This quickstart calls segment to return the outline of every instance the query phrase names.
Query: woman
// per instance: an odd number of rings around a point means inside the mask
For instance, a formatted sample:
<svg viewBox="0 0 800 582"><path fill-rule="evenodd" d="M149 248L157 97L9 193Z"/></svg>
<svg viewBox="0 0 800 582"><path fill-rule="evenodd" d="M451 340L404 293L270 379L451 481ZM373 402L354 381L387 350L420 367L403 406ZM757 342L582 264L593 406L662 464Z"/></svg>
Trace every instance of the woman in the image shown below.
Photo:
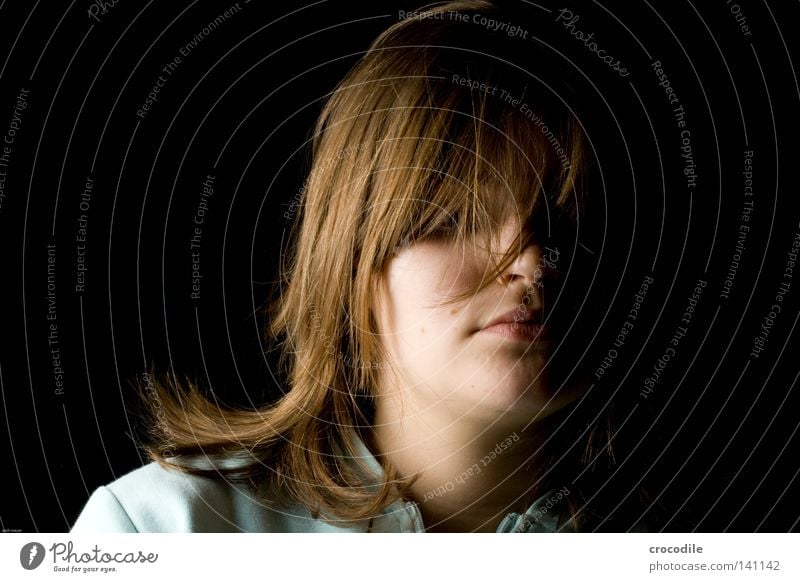
<svg viewBox="0 0 800 582"><path fill-rule="evenodd" d="M151 437L144 446L153 462L95 491L71 531L589 531L614 516L598 506L594 488L604 474L585 469L610 453L610 402L593 392L565 343L580 298L572 294L591 273L578 226L588 180L588 148L564 63L491 22L513 23L516 17L485 2L457 1L404 17L381 35L331 95L318 122L311 168L277 299L270 313L268 337L281 349L283 379L289 390L275 403L258 410L222 410L195 387L164 377L143 391L152 412Z"/></svg>

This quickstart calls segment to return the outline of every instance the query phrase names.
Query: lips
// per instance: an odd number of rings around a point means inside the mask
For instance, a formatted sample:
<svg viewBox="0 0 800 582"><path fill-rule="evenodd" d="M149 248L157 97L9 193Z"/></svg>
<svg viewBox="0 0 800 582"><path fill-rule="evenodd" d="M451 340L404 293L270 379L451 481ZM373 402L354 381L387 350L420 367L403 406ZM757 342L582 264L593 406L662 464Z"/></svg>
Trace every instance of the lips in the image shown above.
<svg viewBox="0 0 800 582"><path fill-rule="evenodd" d="M542 324L542 312L524 308L517 308L506 313L491 321L482 328L482 330L501 324Z"/></svg>
<svg viewBox="0 0 800 582"><path fill-rule="evenodd" d="M544 340L546 329L543 324L541 311L536 311L518 308L502 315L491 321L481 329L481 333L496 334L509 340L525 342L536 342Z"/></svg>

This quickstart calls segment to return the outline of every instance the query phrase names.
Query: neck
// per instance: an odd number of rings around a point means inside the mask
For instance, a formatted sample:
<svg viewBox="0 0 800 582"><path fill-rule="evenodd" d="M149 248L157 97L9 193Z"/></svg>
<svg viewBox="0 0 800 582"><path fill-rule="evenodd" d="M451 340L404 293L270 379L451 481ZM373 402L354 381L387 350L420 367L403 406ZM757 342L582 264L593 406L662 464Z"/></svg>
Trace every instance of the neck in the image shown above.
<svg viewBox="0 0 800 582"><path fill-rule="evenodd" d="M412 500L418 503L427 531L455 532L460 531L494 532L503 518L511 511L523 512L531 500L541 465L541 454L535 454L543 442L540 427L526 427L520 422L487 421L448 413L444 404L413 407L409 402L386 398L378 400L374 424L377 453L405 478L418 475L409 492Z"/></svg>

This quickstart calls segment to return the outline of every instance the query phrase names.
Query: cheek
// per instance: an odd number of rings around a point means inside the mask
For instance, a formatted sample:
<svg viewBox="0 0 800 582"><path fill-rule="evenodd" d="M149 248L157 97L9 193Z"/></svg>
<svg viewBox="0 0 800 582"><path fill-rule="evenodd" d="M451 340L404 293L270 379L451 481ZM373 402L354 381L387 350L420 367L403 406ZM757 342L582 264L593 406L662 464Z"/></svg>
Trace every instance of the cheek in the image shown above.
<svg viewBox="0 0 800 582"><path fill-rule="evenodd" d="M430 243L408 257L408 261L411 265L409 271L420 292L420 298L424 301L424 305L431 305L460 294L475 286L486 273L489 266L471 248L460 245Z"/></svg>
<svg viewBox="0 0 800 582"><path fill-rule="evenodd" d="M464 319L461 306L440 304L445 300L474 286L484 272L477 262L460 249L442 249L430 244L409 249L393 260L386 274L387 309L385 329L389 335L393 335L396 343L403 344L417 352L428 350L440 352L455 338L465 334L471 323Z"/></svg>
<svg viewBox="0 0 800 582"><path fill-rule="evenodd" d="M461 262L453 260L441 275L439 284L435 291L441 300L458 295L463 293L477 284L485 273L473 262L465 261Z"/></svg>

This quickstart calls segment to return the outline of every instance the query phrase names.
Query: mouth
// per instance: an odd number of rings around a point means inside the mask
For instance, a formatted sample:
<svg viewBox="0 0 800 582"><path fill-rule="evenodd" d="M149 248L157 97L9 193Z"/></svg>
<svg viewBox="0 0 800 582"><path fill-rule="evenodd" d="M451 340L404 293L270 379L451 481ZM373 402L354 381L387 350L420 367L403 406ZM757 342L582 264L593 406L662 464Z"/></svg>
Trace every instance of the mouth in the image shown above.
<svg viewBox="0 0 800 582"><path fill-rule="evenodd" d="M525 342L529 343L543 341L546 335L546 328L542 320L542 312L518 308L493 320L481 329L479 333L495 334L512 341Z"/></svg>

